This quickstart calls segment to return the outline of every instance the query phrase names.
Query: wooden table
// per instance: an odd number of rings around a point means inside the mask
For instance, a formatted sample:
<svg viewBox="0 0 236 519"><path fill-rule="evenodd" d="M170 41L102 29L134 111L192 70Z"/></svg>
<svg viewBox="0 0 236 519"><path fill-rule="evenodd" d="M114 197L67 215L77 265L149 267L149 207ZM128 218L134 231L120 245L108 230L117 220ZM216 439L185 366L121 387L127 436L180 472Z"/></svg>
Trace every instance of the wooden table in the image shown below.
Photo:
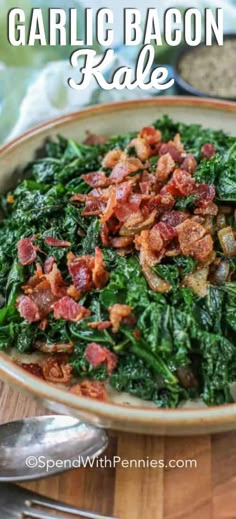
<svg viewBox="0 0 236 519"><path fill-rule="evenodd" d="M124 460L145 458L156 459L164 459L166 464L171 460L197 459L197 468L152 468L148 469L124 468L118 465L116 469L88 468L82 468L59 476L29 484L25 486L53 498L58 498L72 504L102 513L116 516L122 519L236 519L236 433L230 433L214 436L171 438L152 437L118 433L111 432L109 447L106 454L109 459L116 454ZM0 382L0 422L37 414L43 414L44 410L33 401Z"/></svg>

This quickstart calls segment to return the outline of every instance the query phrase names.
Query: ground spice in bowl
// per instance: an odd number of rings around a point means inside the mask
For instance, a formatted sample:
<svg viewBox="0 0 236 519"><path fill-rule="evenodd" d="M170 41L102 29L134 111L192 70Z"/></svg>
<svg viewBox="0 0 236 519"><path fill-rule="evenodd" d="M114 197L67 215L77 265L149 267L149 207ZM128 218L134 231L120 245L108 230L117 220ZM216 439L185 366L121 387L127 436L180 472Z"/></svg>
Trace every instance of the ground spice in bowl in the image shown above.
<svg viewBox="0 0 236 519"><path fill-rule="evenodd" d="M181 87L188 91L188 85L194 88L199 95L203 94L215 97L219 97L231 99L236 99L236 38L225 39L224 46L213 45L212 47L201 46L189 52L184 53L178 62L177 71L180 77Z"/></svg>

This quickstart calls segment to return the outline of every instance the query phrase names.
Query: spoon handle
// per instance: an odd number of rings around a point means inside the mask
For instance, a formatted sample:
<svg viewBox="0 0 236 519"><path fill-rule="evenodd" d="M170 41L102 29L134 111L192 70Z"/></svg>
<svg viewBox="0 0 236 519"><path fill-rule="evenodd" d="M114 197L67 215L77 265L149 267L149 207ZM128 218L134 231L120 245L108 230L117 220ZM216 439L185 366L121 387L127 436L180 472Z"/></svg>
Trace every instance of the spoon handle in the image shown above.
<svg viewBox="0 0 236 519"><path fill-rule="evenodd" d="M24 503L27 507L27 511L24 513L30 513L30 517L33 519L53 519L52 515L34 508L38 506L45 508L54 512L63 512L78 516L78 513L82 518L93 519L115 519L117 518L102 515L73 507L65 504L54 501L49 501L39 498L36 499L28 500ZM66 517L60 516L61 519L67 519Z"/></svg>

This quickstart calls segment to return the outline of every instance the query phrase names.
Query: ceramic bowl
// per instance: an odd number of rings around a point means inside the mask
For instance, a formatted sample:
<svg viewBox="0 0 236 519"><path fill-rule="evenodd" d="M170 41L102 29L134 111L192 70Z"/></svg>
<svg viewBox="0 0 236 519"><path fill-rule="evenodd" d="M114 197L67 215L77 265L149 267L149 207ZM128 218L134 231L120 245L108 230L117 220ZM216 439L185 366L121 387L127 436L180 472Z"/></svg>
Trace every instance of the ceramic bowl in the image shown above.
<svg viewBox="0 0 236 519"><path fill-rule="evenodd" d="M36 152L48 137L54 137L59 133L68 138L83 140L87 130L104 135L109 135L136 130L151 123L163 114L167 114L176 120L188 123L199 123L206 127L223 130L232 134L236 134L236 103L189 97L162 97L144 100L115 103L88 108L82 111L65 116L31 130L5 146L0 151L0 192L4 192L16 183L21 169L34 157ZM78 397L32 376L12 362L8 354L0 353L0 375L3 380L39 400L43 406L55 412L68 414L79 417L100 427L112 428L118 430L157 435L180 435L210 433L236 429L236 403L217 407L198 407L171 409L161 409L129 406L99 402L83 397Z"/></svg>

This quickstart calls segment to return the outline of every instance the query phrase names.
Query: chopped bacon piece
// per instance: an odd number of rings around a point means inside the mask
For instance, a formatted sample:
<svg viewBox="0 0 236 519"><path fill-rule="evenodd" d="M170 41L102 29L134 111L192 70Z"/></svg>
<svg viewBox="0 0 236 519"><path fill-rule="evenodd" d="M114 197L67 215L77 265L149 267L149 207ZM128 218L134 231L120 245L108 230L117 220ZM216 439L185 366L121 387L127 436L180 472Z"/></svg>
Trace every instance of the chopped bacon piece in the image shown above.
<svg viewBox="0 0 236 519"><path fill-rule="evenodd" d="M176 229L169 224L169 223L162 221L155 225L154 229L158 230L160 232L162 239L166 242L168 242L175 238L177 236Z"/></svg>
<svg viewBox="0 0 236 519"><path fill-rule="evenodd" d="M117 237L110 240L112 247L117 248L123 248L127 247L133 243L133 237L131 236L124 236L120 237Z"/></svg>
<svg viewBox="0 0 236 519"><path fill-rule="evenodd" d="M201 183L196 186L194 190L194 194L196 195L195 205L198 207L205 207L214 200L216 193L215 187L216 186L203 183Z"/></svg>
<svg viewBox="0 0 236 519"><path fill-rule="evenodd" d="M55 247L69 247L71 246L71 242L63 240L60 240L52 237L48 237L44 240L47 245Z"/></svg>
<svg viewBox="0 0 236 519"><path fill-rule="evenodd" d="M36 252L37 248L33 245L32 240L29 238L24 238L19 241L17 245L18 251L18 255L19 263L22 265L29 265L35 262L37 258L37 254Z"/></svg>
<svg viewBox="0 0 236 519"><path fill-rule="evenodd" d="M92 368L96 368L106 361L106 355L107 349L103 347L99 344L95 342L93 342L88 344L85 350L85 359L94 367Z"/></svg>
<svg viewBox="0 0 236 519"><path fill-rule="evenodd" d="M149 243L151 250L156 251L158 252L162 250L164 244L160 231L157 226L156 224L150 231L149 234Z"/></svg>
<svg viewBox="0 0 236 519"><path fill-rule="evenodd" d="M103 288L106 284L109 278L109 273L106 271L102 252L100 248L96 246L95 251L94 266L92 270L92 280L96 288L99 289Z"/></svg>
<svg viewBox="0 0 236 519"><path fill-rule="evenodd" d="M95 381L85 380L71 387L70 392L75 395L88 397L94 399L103 401L107 399L107 395L104 383L97 381Z"/></svg>
<svg viewBox="0 0 236 519"><path fill-rule="evenodd" d="M109 229L107 224L105 223L101 225L100 235L102 243L106 248L109 244Z"/></svg>
<svg viewBox="0 0 236 519"><path fill-rule="evenodd" d="M54 318L57 319L63 319L67 321L77 322L90 315L90 311L77 303L71 298L69 296L65 296L54 304Z"/></svg>
<svg viewBox="0 0 236 519"><path fill-rule="evenodd" d="M130 147L134 147L138 158L143 162L144 162L149 158L151 154L151 150L150 146L146 140L140 137L137 137L131 141L129 145Z"/></svg>
<svg viewBox="0 0 236 519"><path fill-rule="evenodd" d="M195 180L188 172L179 168L174 171L171 181L174 185L177 190L178 192L179 190L180 195L186 196L190 195L193 191L195 186Z"/></svg>
<svg viewBox="0 0 236 519"><path fill-rule="evenodd" d="M109 308L109 314L110 320L112 324L112 329L113 333L117 333L118 331L123 318L127 317L132 311L132 307L128 306L129 305L118 304L114 304L113 306Z"/></svg>
<svg viewBox="0 0 236 519"><path fill-rule="evenodd" d="M181 169L185 170L189 173L191 174L195 173L197 166L197 162L193 154L188 154L185 158L181 166Z"/></svg>
<svg viewBox="0 0 236 519"><path fill-rule="evenodd" d="M60 343L54 344L46 343L39 341L38 341L34 343L34 348L39 351L45 353L51 354L60 353L65 353L69 355L73 353L74 346L74 342L66 343Z"/></svg>
<svg viewBox="0 0 236 519"><path fill-rule="evenodd" d="M205 228L200 224L190 219L187 219L181 224L176 227L177 232L180 245L181 251L184 255L195 255L196 250L199 242L204 236L206 232Z"/></svg>
<svg viewBox="0 0 236 519"><path fill-rule="evenodd" d="M50 284L52 294L56 297L62 298L65 294L66 296L67 290L68 288L63 279L60 271L55 263L54 263L53 267L50 273L46 275L45 276L48 281Z"/></svg>
<svg viewBox="0 0 236 519"><path fill-rule="evenodd" d="M85 352L85 357L88 362L95 368L99 366L104 363L106 363L107 367L108 374L111 375L112 371L116 368L118 359L116 355L112 352L111 352L106 348L95 342L92 342L87 345Z"/></svg>
<svg viewBox="0 0 236 519"><path fill-rule="evenodd" d="M194 214L206 215L215 216L218 214L219 209L217 205L215 203L211 202L209 204L203 207L198 207L198 208L194 210Z"/></svg>
<svg viewBox="0 0 236 519"><path fill-rule="evenodd" d="M107 329L111 327L111 322L109 321L96 321L88 323L88 327L92 328L93 329L98 329L100 331Z"/></svg>
<svg viewBox="0 0 236 519"><path fill-rule="evenodd" d="M173 208L175 204L175 200L171 193L164 193L156 196L149 201L148 204L149 209L151 210L155 208L162 211L169 211Z"/></svg>
<svg viewBox="0 0 236 519"><path fill-rule="evenodd" d="M209 160L212 157L216 154L216 150L214 144L210 143L207 143L202 146L201 151L203 158L205 158Z"/></svg>
<svg viewBox="0 0 236 519"><path fill-rule="evenodd" d="M73 284L69 286L67 290L67 295L72 298L76 301L78 301L81 297L81 293L75 288Z"/></svg>
<svg viewBox="0 0 236 519"><path fill-rule="evenodd" d="M128 199L131 193L131 183L128 181L122 183L117 185L116 190L116 198L118 202L127 202Z"/></svg>
<svg viewBox="0 0 236 519"><path fill-rule="evenodd" d="M129 175L143 169L144 167L142 163L138 158L128 157L124 159L126 160L120 160L114 167L109 177L109 181L113 183L120 183Z"/></svg>
<svg viewBox="0 0 236 519"><path fill-rule="evenodd" d="M52 271L53 267L54 263L55 265L55 258L52 256L50 256L45 260L44 265L44 273L46 274L48 274Z"/></svg>
<svg viewBox="0 0 236 519"><path fill-rule="evenodd" d="M153 210L145 220L141 212L138 212L133 214L129 217L121 228L120 231L120 235L123 236L131 236L136 235L142 231L143 230L151 228L154 223L156 217L157 211Z"/></svg>
<svg viewBox="0 0 236 519"><path fill-rule="evenodd" d="M141 200L143 200L139 197L135 197L132 202L132 198L125 203L119 203L115 209L114 213L115 213L116 218L122 223L127 221L128 219L136 214L140 214L140 208Z"/></svg>
<svg viewBox="0 0 236 519"><path fill-rule="evenodd" d="M213 250L213 240L209 233L207 235L193 244L192 245L192 254L198 261L202 262L206 261L208 257L209 257Z"/></svg>
<svg viewBox="0 0 236 519"><path fill-rule="evenodd" d="M95 145L99 145L106 144L107 142L107 138L99 135L94 134L88 131L87 132L87 136L85 140L84 139L84 144L91 146Z"/></svg>
<svg viewBox="0 0 236 519"><path fill-rule="evenodd" d="M110 168L108 169L114 168L114 167L121 158L124 153L121 149L115 149L108 152L103 159L102 164L103 167L106 168Z"/></svg>
<svg viewBox="0 0 236 519"><path fill-rule="evenodd" d="M92 279L91 260L91 256L84 256L82 257L74 257L68 264L69 271L72 277L74 285L77 291L86 292L91 290L93 286Z"/></svg>
<svg viewBox="0 0 236 519"><path fill-rule="evenodd" d="M107 203L106 207L101 217L101 222L102 224L108 221L113 214L115 209L117 205L116 192L115 188L113 187L110 192L110 196Z"/></svg>
<svg viewBox="0 0 236 519"><path fill-rule="evenodd" d="M175 227L183 222L188 218L189 218L189 213L181 211L171 210L173 211L163 213L162 217L161 215L161 220L166 223L167 223L173 227Z"/></svg>
<svg viewBox="0 0 236 519"><path fill-rule="evenodd" d="M104 172L94 172L96 173L92 173L86 174L81 176L84 181L90 186L94 188L105 187L107 186L108 182L108 180Z"/></svg>
<svg viewBox="0 0 236 519"><path fill-rule="evenodd" d="M170 174L174 171L175 167L175 162L171 156L170 153L166 153L160 157L157 164L156 175L159 182L166 182Z"/></svg>
<svg viewBox="0 0 236 519"><path fill-rule="evenodd" d="M68 364L65 360L59 356L54 356L49 358L44 362L42 367L45 380L55 383L67 384L72 378L72 366Z"/></svg>
<svg viewBox="0 0 236 519"><path fill-rule="evenodd" d="M154 126L150 126L148 127L144 127L140 132L138 135L138 137L139 137L145 141L145 142L151 146L154 146L161 142L162 136L161 132L153 127Z"/></svg>
<svg viewBox="0 0 236 519"><path fill-rule="evenodd" d="M24 319L31 323L35 322L40 321L42 317L40 313L40 311L38 307L35 303L29 296L21 295L17 298L16 305L17 309L23 319Z"/></svg>
<svg viewBox="0 0 236 519"><path fill-rule="evenodd" d="M22 363L18 361L15 363L20 366L23 369L32 375L36 376L43 379L43 372L42 368L39 364L35 363Z"/></svg>
<svg viewBox="0 0 236 519"><path fill-rule="evenodd" d="M40 312L41 317L44 318L51 312L53 304L54 304L55 300L55 296L53 295L49 281L43 276L41 281L33 290L31 296L32 299L37 306Z"/></svg>
<svg viewBox="0 0 236 519"><path fill-rule="evenodd" d="M193 221L189 218L190 219L187 219L181 224L176 227L176 230L180 241L183 242L194 242L202 238L205 234L205 230L202 225Z"/></svg>
<svg viewBox="0 0 236 519"><path fill-rule="evenodd" d="M169 153L174 161L180 163L182 163L185 157L184 148L182 143L181 143L179 134L176 134L176 135L173 141L169 141L168 143L163 143L159 151L160 155L165 155L163 154Z"/></svg>

